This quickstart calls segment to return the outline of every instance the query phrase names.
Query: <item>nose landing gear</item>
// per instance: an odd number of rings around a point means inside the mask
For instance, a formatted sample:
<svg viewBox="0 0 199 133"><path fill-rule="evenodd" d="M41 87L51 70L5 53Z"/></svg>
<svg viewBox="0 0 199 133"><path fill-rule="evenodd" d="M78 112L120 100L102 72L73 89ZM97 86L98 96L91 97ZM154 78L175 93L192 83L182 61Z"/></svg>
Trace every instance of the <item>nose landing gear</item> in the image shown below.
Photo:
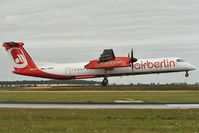
<svg viewBox="0 0 199 133"><path fill-rule="evenodd" d="M102 86L107 86L108 84L108 78L106 77L103 79Z"/></svg>
<svg viewBox="0 0 199 133"><path fill-rule="evenodd" d="M189 77L189 73L190 72L186 71L185 77Z"/></svg>

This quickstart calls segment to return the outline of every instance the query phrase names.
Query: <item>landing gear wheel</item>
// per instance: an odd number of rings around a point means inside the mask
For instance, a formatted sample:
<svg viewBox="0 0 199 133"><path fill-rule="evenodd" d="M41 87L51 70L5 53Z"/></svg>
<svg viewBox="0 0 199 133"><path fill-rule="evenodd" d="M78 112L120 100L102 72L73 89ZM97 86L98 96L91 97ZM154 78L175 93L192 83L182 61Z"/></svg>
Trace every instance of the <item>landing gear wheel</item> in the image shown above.
<svg viewBox="0 0 199 133"><path fill-rule="evenodd" d="M108 79L106 78L104 78L102 84L102 86L107 86L108 84Z"/></svg>
<svg viewBox="0 0 199 133"><path fill-rule="evenodd" d="M185 76L185 77L189 77L189 74L187 70Z"/></svg>

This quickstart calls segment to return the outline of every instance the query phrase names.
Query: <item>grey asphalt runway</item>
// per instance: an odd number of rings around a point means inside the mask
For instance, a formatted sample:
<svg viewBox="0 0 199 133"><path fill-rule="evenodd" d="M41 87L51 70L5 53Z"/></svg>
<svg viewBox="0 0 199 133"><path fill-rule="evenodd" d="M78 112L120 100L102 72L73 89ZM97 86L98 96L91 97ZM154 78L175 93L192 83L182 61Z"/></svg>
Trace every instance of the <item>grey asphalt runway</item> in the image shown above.
<svg viewBox="0 0 199 133"><path fill-rule="evenodd" d="M30 103L22 102L1 102L0 104L0 108L4 108L23 109L199 109L199 103L53 103L35 102Z"/></svg>

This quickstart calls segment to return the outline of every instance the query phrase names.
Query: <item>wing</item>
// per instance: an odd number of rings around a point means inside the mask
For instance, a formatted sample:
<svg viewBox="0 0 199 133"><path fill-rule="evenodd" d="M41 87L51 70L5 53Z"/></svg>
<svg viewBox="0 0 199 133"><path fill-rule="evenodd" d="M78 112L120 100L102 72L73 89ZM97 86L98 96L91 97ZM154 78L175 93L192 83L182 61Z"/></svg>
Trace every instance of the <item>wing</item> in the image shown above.
<svg viewBox="0 0 199 133"><path fill-rule="evenodd" d="M115 57L114 53L112 49L105 49L101 55L99 59L100 62L104 62L108 61L116 59L115 58Z"/></svg>
<svg viewBox="0 0 199 133"><path fill-rule="evenodd" d="M86 69L98 69L113 70L114 68L129 67L133 66L132 64L138 60L135 58L133 58L133 50L132 53L132 57L115 57L114 53L112 49L105 49L101 55L99 59L92 60L86 65L85 66Z"/></svg>

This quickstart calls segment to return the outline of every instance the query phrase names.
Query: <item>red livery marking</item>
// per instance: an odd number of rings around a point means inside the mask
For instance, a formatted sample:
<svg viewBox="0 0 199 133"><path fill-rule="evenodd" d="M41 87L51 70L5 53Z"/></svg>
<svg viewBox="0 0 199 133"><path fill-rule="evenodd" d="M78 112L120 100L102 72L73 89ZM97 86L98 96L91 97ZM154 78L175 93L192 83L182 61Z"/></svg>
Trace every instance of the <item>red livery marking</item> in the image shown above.
<svg viewBox="0 0 199 133"><path fill-rule="evenodd" d="M19 49L13 49L11 52L11 54L16 64L24 64L25 62L25 58L23 52Z"/></svg>
<svg viewBox="0 0 199 133"><path fill-rule="evenodd" d="M144 62L142 60L140 63L136 63L135 65L135 69L151 69L155 68L156 69L160 68L175 67L176 66L176 62L172 60L166 59L162 59L164 60L157 62L159 61L153 62L148 61L148 60Z"/></svg>
<svg viewBox="0 0 199 133"><path fill-rule="evenodd" d="M105 62L101 62L97 60L93 60L89 62L90 63L86 65L85 68L90 69L100 69L113 70L114 68L125 67L130 67L131 65L131 59L128 57L117 57L113 60L112 60Z"/></svg>

